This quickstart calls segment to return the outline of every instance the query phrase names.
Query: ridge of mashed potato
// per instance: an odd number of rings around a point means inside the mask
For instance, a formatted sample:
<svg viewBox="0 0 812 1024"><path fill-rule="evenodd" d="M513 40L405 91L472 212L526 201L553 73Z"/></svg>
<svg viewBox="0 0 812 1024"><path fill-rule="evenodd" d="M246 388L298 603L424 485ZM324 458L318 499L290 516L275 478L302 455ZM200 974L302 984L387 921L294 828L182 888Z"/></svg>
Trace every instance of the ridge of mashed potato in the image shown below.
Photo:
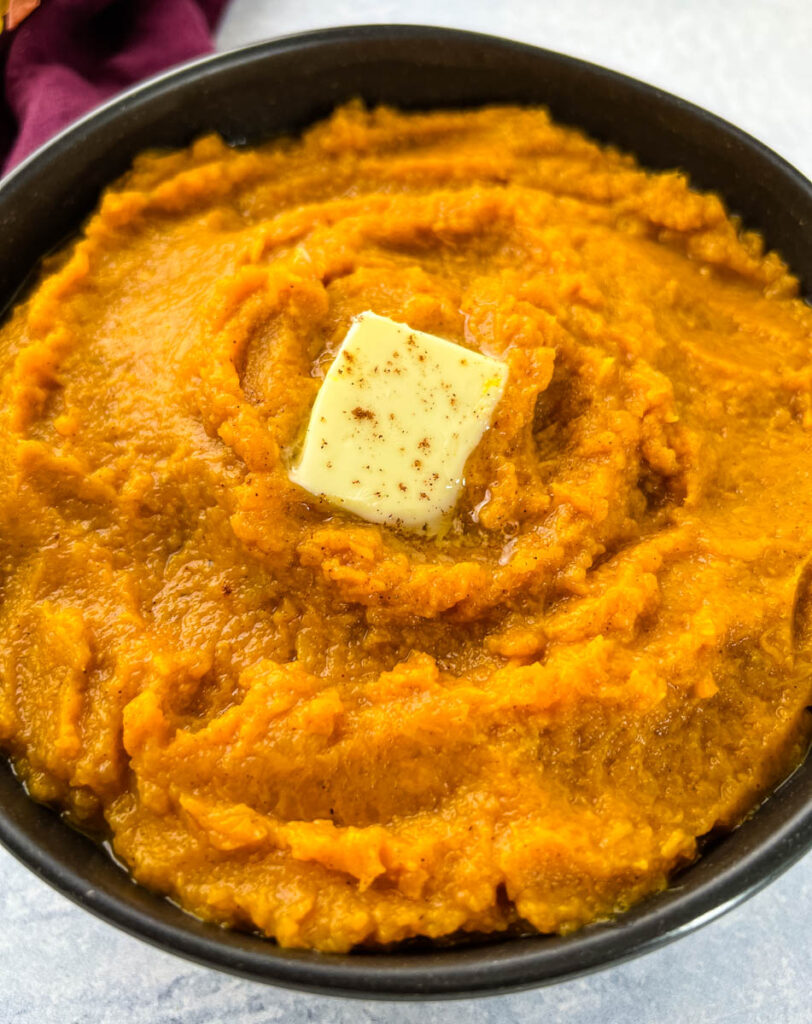
<svg viewBox="0 0 812 1024"><path fill-rule="evenodd" d="M38 284L0 330L0 742L35 799L54 803L82 828L104 829L136 879L206 919L263 932L283 944L339 952L360 944L523 926L562 933L629 907L696 856L704 833L736 825L804 755L812 670L799 574L812 545L812 314L780 259L678 173L647 173L629 157L553 123L542 109L507 108L409 114L351 104L297 138L234 150L212 135L177 153L147 153L105 194L77 240L47 261ZM354 315L366 309L508 361L511 376L491 428L467 463L465 488L449 533L433 541L357 521L291 484L287 474L321 378Z"/></svg>

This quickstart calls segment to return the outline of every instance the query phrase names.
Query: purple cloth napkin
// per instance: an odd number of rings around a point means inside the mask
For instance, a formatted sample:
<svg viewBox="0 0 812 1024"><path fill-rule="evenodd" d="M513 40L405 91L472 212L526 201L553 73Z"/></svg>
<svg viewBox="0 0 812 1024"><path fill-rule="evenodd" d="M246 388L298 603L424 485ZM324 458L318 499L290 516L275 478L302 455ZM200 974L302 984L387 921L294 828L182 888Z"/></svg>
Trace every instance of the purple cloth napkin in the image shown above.
<svg viewBox="0 0 812 1024"><path fill-rule="evenodd" d="M168 67L212 50L211 32L228 0L42 0L41 5L16 30L0 34L0 62L4 85L3 108L0 112L0 165L5 172L67 124L112 95L146 77Z"/></svg>

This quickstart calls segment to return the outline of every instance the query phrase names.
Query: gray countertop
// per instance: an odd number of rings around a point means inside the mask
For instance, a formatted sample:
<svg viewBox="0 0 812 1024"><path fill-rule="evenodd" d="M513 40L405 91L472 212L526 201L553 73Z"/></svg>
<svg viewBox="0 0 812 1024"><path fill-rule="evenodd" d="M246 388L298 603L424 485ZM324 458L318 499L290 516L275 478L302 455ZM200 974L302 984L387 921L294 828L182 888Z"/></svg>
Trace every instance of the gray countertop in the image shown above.
<svg viewBox="0 0 812 1024"><path fill-rule="evenodd" d="M691 936L636 961L572 982L522 994L453 1003L379 1003L306 996L243 981L186 963L130 938L77 909L0 851L0 1024L143 1024L248 1024L316 1022L320 1024L442 1024L462 1020L475 1024L523 1024L538 1021L586 1024L653 1024L668 1021L808 1024L812 1019L809 972L812 961L812 935L807 922L812 906L812 856L808 856L755 898ZM404 22L451 25L513 37L592 60L662 86L716 112L763 140L802 170L812 176L812 136L809 113L812 96L812 4L806 0L595 0L542 3L538 0L352 0L233 0L220 31L218 44L225 49L268 36L331 25L371 22Z"/></svg>

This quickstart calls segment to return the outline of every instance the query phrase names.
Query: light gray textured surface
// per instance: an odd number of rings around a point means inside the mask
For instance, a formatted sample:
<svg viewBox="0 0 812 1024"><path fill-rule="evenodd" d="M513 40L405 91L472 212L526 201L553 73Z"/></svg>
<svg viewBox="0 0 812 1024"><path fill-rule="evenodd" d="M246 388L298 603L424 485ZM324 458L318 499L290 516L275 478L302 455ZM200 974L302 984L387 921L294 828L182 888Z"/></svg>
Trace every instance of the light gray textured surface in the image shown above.
<svg viewBox="0 0 812 1024"><path fill-rule="evenodd" d="M812 906L812 855L755 898L699 932L646 957L587 978L535 992L460 1003L406 1004L362 1003L301 995L248 983L187 964L125 936L74 907L0 851L0 1024L217 1024L312 1023L323 1024L452 1024L527 1024L538 1021L567 1024L658 1024L669 1020L696 1024L810 1024L809 970L812 963L812 936L807 923ZM234 0L221 29L219 43L224 49L268 36L328 25L391 21L453 25L505 35L583 57L653 82L711 109L756 135L808 174L812 174L812 3L808 0L614 0L520 0L455 0L441 4L434 0L319 0Z"/></svg>

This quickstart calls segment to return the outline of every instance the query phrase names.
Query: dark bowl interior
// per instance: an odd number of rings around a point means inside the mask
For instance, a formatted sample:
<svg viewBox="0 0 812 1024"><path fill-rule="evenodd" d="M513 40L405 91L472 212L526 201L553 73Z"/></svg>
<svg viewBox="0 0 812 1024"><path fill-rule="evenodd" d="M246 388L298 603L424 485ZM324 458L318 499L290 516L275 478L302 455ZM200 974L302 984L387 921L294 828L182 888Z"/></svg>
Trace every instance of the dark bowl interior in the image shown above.
<svg viewBox="0 0 812 1024"><path fill-rule="evenodd" d="M271 41L196 62L138 87L81 121L31 157L0 185L0 309L11 301L41 257L74 231L94 206L100 192L145 147L181 145L213 129L237 144L297 130L328 113L337 103L356 96L409 108L472 105L497 102L545 103L555 117L636 154L650 168L682 168L700 188L717 190L748 227L758 229L789 263L808 291L812 285L812 185L779 157L727 123L662 91L581 61L509 41L452 30L403 26L381 26L328 30ZM651 897L615 921L592 925L573 935L490 939L453 949L418 944L388 953L332 955L286 950L259 938L206 925L131 882L102 849L25 796L6 763L0 760L0 841L36 873L79 904L133 934L196 961L261 981L335 994L387 997L450 997L528 987L573 976L647 951L705 922L753 892L795 861L812 845L812 758L739 829L716 842L662 894Z"/></svg>

